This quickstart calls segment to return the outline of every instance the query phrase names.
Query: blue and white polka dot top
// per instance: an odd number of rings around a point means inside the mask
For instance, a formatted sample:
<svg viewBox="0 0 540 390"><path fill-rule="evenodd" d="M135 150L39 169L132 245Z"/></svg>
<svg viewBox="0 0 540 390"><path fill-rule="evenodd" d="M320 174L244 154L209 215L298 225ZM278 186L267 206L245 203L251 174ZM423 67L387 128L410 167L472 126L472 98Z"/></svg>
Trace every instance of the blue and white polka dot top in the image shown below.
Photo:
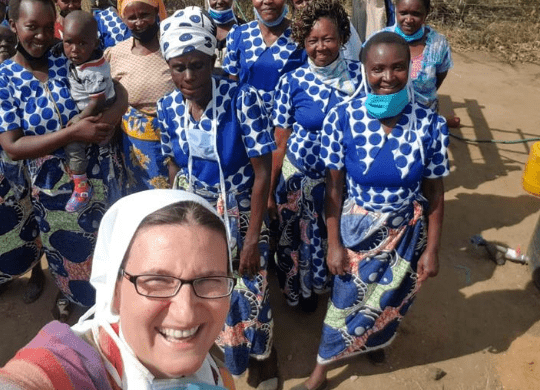
<svg viewBox="0 0 540 390"><path fill-rule="evenodd" d="M98 34L102 44L101 49L103 50L109 47L115 46L116 44L125 40L131 37L131 32L111 6L110 8L104 10L100 10L94 13L94 17L98 24Z"/></svg>
<svg viewBox="0 0 540 390"><path fill-rule="evenodd" d="M443 177L449 174L449 166L447 150L449 142L448 130L445 119L431 109L416 103L409 103L404 110L400 119L390 134L385 133L380 121L369 115L363 104L364 98L357 98L339 105L331 110L324 123L321 135L321 157L327 169L339 170L345 169L348 197L354 199L357 204L371 211L384 212L396 211L409 204L421 193L421 185L424 178L431 179ZM416 115L416 124L415 129L410 124Z"/></svg>
<svg viewBox="0 0 540 390"><path fill-rule="evenodd" d="M284 32L271 46L267 47L265 43L257 21L252 21L245 24L233 27L227 36L227 54L223 61L223 70L227 73L238 77L241 84L246 83L256 88L263 100L267 105L269 113L271 111L273 94L280 76L299 67L306 62L307 56L304 50L299 49L291 37L292 31L288 27Z"/></svg>
<svg viewBox="0 0 540 390"><path fill-rule="evenodd" d="M32 135L41 135L62 129L75 114L79 113L76 105L70 94L67 76L68 69L66 64L67 60L63 55L56 57L49 52L49 63L48 80L45 84L41 82L30 72L17 63L9 59L0 64L0 133L21 128L25 136Z"/></svg>
<svg viewBox="0 0 540 390"><path fill-rule="evenodd" d="M281 77L274 96L274 108L272 114L273 124L278 127L292 130L287 145L287 158L299 170L314 179L323 177L325 168L320 156L320 132L322 128L324 119L331 108L345 100L348 95L331 87L324 83L309 70L309 64L306 63L301 67ZM362 79L360 63L355 61L346 61L351 79L356 88L360 85Z"/></svg>
<svg viewBox="0 0 540 390"><path fill-rule="evenodd" d="M270 153L277 148L271 134L272 127L262 101L254 88L245 85L241 87L234 81L215 78L218 95L216 99L217 110L217 147L224 175L226 191L241 192L252 188L254 175L250 159ZM190 150L187 138L188 128L194 128L211 133L213 116L211 103L205 110L199 123L190 118L189 124L184 123L186 104L180 91L176 90L157 101L158 120L160 125L162 149L164 155L172 158L188 178L188 161ZM218 163L213 160L194 157L192 170L194 178L193 183L195 189L201 188L217 195L220 191L220 179Z"/></svg>

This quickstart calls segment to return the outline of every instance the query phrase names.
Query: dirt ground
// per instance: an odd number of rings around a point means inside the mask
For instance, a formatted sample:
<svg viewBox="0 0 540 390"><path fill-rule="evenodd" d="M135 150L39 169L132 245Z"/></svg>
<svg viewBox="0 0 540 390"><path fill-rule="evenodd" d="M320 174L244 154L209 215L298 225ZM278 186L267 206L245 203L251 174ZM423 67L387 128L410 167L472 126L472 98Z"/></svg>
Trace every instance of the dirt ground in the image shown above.
<svg viewBox="0 0 540 390"><path fill-rule="evenodd" d="M540 200L524 193L521 186L522 171L532 144L468 144L452 139L450 150L452 173L446 180L445 222L440 257L441 268L439 276L425 284L415 303L404 320L395 341L387 350L387 359L382 365L374 366L361 355L335 366L329 373L330 387L339 390L366 389L496 389L523 390L540 388L540 292L532 285L529 267L513 263L497 266L488 259L483 248L473 248L469 242L471 235L480 234L487 240L496 241L526 251L540 213ZM505 140L540 136L538 124L540 105L540 66L532 65L509 66L484 53L454 54L455 66L440 90L442 111L447 114L453 111L461 118L463 126L454 133L469 138ZM309 375L315 360L326 301L321 300L317 312L308 315L286 306L273 279L272 307L275 318L275 338L284 390L299 383ZM0 297L0 365L5 363L15 351L29 341L44 324L52 319L50 312L56 292L53 283L49 277L45 294L34 304L24 305L21 298L25 280L17 281L13 288ZM236 385L240 390L249 389L241 378Z"/></svg>

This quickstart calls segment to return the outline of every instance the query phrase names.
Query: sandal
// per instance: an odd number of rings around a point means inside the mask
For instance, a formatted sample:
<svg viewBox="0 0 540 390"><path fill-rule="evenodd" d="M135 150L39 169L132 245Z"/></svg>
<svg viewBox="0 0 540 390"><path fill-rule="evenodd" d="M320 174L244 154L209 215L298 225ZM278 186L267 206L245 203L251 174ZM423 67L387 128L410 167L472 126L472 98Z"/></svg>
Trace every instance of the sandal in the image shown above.
<svg viewBox="0 0 540 390"><path fill-rule="evenodd" d="M71 310L71 302L64 296L62 292L58 292L55 305L51 311L54 318L62 323L66 323L69 317Z"/></svg>
<svg viewBox="0 0 540 390"><path fill-rule="evenodd" d="M74 191L71 196L64 209L69 213L77 212L83 209L90 201L93 194L93 188L88 182L88 190L84 192L80 192Z"/></svg>
<svg viewBox="0 0 540 390"><path fill-rule="evenodd" d="M40 262L33 267L30 279L28 281L26 289L23 296L23 301L25 304L29 304L37 300L41 295L44 289L45 281L45 275L41 267Z"/></svg>

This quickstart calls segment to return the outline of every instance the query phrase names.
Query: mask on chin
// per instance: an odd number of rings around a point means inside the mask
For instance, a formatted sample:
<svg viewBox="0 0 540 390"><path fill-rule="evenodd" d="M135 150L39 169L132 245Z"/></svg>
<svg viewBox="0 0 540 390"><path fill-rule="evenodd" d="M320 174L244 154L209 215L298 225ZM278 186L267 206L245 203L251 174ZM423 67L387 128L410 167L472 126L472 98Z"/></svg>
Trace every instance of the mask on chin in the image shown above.
<svg viewBox="0 0 540 390"><path fill-rule="evenodd" d="M19 41L16 48L18 52L20 52L23 57L29 62L40 61L47 57L49 50L46 50L43 55L39 57L35 57L33 56L28 52L24 48Z"/></svg>
<svg viewBox="0 0 540 390"><path fill-rule="evenodd" d="M133 37L143 43L146 43L151 41L157 34L159 30L159 25L156 20L156 22L152 25L148 27L148 28L141 32L137 32L133 30L131 31Z"/></svg>

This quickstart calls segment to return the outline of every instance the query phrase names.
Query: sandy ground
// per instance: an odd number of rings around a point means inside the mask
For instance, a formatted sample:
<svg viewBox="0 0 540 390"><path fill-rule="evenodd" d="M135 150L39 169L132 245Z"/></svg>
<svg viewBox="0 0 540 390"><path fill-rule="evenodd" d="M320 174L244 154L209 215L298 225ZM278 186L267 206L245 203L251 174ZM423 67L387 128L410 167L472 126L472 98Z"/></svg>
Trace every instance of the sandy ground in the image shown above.
<svg viewBox="0 0 540 390"><path fill-rule="evenodd" d="M477 249L469 245L469 238L475 234L526 251L540 213L540 200L525 193L521 187L522 171L532 144L468 144L452 139L450 151L452 173L446 180L445 222L440 256L441 268L439 276L425 284L416 302L403 322L395 342L388 348L386 362L376 367L361 356L342 362L329 372L330 387L342 389L498 389L519 390L540 389L540 293L531 282L529 267L513 263L497 266L488 259L483 248ZM540 136L538 125L540 105L540 66L524 65L513 67L500 63L485 53L455 54L455 65L440 91L443 113L455 112L462 120L462 127L455 134L470 138L505 140ZM308 315L286 306L273 279L272 305L275 318L275 338L284 390L299 383L309 375L315 360L325 304L323 298L316 313ZM23 305L21 298L25 280L17 281L13 288L0 297L0 364L4 363L19 348L31 339L41 327L52 318L50 312L56 292L53 283L49 277L45 294L35 304ZM240 390L249 389L242 379L237 384Z"/></svg>

